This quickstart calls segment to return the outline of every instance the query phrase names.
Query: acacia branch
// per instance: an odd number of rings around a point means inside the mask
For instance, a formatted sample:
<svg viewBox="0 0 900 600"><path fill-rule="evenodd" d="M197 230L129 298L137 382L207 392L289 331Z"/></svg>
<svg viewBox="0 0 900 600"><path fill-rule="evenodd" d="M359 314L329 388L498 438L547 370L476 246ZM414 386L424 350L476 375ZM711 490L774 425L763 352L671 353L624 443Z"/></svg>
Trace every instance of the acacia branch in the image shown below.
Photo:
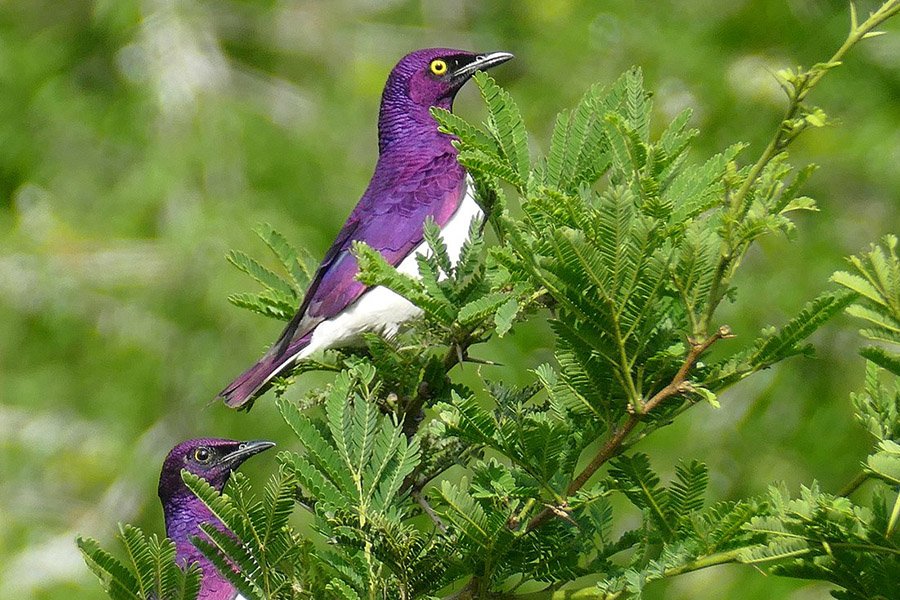
<svg viewBox="0 0 900 600"><path fill-rule="evenodd" d="M855 5L851 2L851 27L846 39L828 61L817 64L807 70L788 77L786 81L780 81L788 97L788 105L773 137L750 169L740 186L728 199L732 215L738 221L744 220L749 209L745 201L748 194L772 159L785 150L810 124L805 118L804 101L812 89L830 69L840 65L846 53L861 40L881 34L875 29L892 17L900 13L900 0L888 0L862 23L858 23ZM708 296L707 307L700 321L700 331L706 329L728 288L730 273L735 262L740 260L748 246L734 247L726 240L716 270L716 274Z"/></svg>
<svg viewBox="0 0 900 600"><path fill-rule="evenodd" d="M602 466L617 454L627 437L641 421L643 417L668 398L691 391L691 387L687 379L689 373L701 355L720 339L734 337L729 326L721 326L714 334L702 341L691 341L691 347L680 368L669 383L641 405L640 412L632 412L626 421L617 428L586 467L572 480L567 488L566 495L570 496L579 491L597 471ZM526 533L541 526L556 513L555 507L542 509L527 525Z"/></svg>
<svg viewBox="0 0 900 600"><path fill-rule="evenodd" d="M586 588L565 590L547 590L521 595L504 595L499 597L504 599L515 600L614 600L621 597L623 592L608 593L595 586ZM662 577L672 577L716 566L738 562L741 554L747 548L738 548L700 557L692 561L679 566L666 569Z"/></svg>

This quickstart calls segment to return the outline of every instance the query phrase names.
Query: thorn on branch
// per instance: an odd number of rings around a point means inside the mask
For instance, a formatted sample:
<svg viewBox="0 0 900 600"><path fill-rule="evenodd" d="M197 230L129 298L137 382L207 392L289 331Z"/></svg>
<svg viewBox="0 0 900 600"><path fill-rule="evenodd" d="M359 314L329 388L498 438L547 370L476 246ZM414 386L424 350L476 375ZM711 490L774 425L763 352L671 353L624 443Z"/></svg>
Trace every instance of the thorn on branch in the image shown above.
<svg viewBox="0 0 900 600"><path fill-rule="evenodd" d="M676 389L678 393L683 394L692 393L696 391L696 387L689 381L684 381L678 385Z"/></svg>
<svg viewBox="0 0 900 600"><path fill-rule="evenodd" d="M550 505L548 504L544 506L557 516L573 524L576 528L580 529L578 523L573 519L569 513L568 503L564 502L559 505Z"/></svg>

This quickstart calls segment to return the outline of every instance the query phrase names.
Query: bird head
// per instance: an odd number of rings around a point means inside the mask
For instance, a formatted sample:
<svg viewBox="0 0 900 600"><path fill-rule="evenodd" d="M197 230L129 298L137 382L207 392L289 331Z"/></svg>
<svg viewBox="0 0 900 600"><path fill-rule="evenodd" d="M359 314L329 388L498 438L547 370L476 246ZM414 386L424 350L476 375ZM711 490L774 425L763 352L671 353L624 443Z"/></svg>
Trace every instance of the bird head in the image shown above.
<svg viewBox="0 0 900 600"><path fill-rule="evenodd" d="M394 68L389 77L386 93L403 94L416 104L423 107L440 106L448 108L453 98L465 82L469 80L476 71L487 69L505 62L513 58L512 54L505 52L478 53L444 48L434 48L415 51L402 58Z"/></svg>
<svg viewBox="0 0 900 600"><path fill-rule="evenodd" d="M213 487L221 492L233 471L237 469L246 459L275 445L268 441L250 441L244 442L226 439L208 438L200 438L186 441L175 446L164 461L159 482L159 496L164 501L169 498L190 493L181 477L181 471L186 470L204 479Z"/></svg>

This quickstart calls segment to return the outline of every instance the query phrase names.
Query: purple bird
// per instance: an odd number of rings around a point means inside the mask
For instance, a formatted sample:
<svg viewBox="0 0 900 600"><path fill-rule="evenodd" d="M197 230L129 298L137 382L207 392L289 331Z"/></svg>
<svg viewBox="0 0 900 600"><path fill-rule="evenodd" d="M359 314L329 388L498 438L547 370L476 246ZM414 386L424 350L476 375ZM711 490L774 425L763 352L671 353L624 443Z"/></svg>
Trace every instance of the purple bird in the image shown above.
<svg viewBox="0 0 900 600"><path fill-rule="evenodd" d="M255 398L280 371L317 351L354 344L365 331L392 337L403 323L422 311L385 287L370 288L357 281L358 265L350 251L354 241L362 241L379 252L402 273L417 275L416 255L428 252L423 239L423 226L429 216L439 226L451 259L456 261L473 219L483 218L465 171L459 164L451 136L440 132L429 110L434 106L450 110L456 93L474 73L511 60L512 54L501 52L482 54L450 49L424 49L407 54L391 71L383 92L378 124L379 156L371 182L322 261L295 316L266 355L219 393L230 407L242 407Z"/></svg>
<svg viewBox="0 0 900 600"><path fill-rule="evenodd" d="M255 441L243 442L225 439L202 438L185 441L174 447L164 461L160 477L158 492L163 506L167 536L175 543L177 560L183 567L198 561L202 571L201 587L198 600L237 600L241 598L234 587L220 574L216 568L192 543L192 538L204 535L199 526L204 523L209 523L224 531L225 527L211 512L202 501L189 490L182 480L181 473L183 469L201 477L221 493L230 476L246 459L275 445L268 441Z"/></svg>

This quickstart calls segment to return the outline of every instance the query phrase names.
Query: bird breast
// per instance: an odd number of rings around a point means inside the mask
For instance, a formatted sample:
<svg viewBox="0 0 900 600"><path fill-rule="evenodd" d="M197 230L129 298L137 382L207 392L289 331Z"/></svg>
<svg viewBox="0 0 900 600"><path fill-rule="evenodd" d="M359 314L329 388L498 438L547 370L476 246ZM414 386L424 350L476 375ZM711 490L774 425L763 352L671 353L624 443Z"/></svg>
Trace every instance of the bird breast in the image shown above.
<svg viewBox="0 0 900 600"><path fill-rule="evenodd" d="M386 337L391 337L397 333L403 323L420 315L422 311L403 297L385 287L377 286L366 292L336 318L323 322L316 327L309 344L296 358L301 359L323 349L351 345L358 342L363 332L375 332ZM483 213L474 198L474 187L471 180L467 175L464 199L455 212L440 231L451 261L455 264L458 260L462 247L468 236L469 229L473 219L483 219ZM418 278L417 255L426 255L430 252L427 243L423 242L397 266L397 271Z"/></svg>

